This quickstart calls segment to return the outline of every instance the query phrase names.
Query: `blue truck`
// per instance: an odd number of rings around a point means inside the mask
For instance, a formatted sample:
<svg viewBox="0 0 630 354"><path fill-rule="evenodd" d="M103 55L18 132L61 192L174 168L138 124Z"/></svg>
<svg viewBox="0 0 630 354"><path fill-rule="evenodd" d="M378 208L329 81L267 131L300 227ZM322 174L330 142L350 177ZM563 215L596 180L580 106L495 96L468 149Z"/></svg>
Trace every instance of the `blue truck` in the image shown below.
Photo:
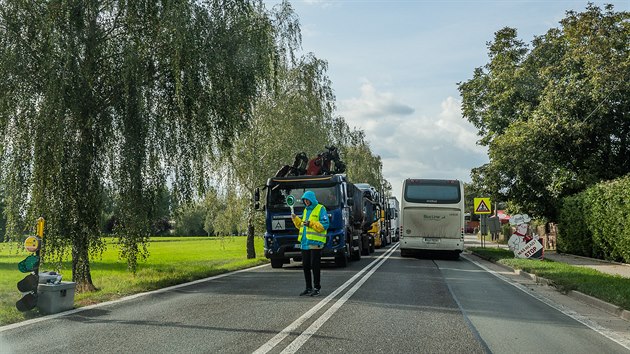
<svg viewBox="0 0 630 354"><path fill-rule="evenodd" d="M269 259L273 268L280 268L285 264L289 264L291 260L301 261L301 254L300 245L298 241L298 230L294 225L291 219L291 210L285 199L290 195L295 197L294 212L301 217L304 207L300 198L306 190L311 190L316 194L317 200L326 207L330 221L327 233L327 240L322 252L322 259L334 259L337 266L343 267L347 266L349 260L359 260L362 254L369 254L369 250L374 248L370 244L369 225L368 221L374 218L370 215L365 216L364 198L361 190L348 181L346 176L342 174L330 175L308 175L277 177L269 178L265 186L265 218L264 251L265 257ZM260 199L260 191L256 190L255 198Z"/></svg>

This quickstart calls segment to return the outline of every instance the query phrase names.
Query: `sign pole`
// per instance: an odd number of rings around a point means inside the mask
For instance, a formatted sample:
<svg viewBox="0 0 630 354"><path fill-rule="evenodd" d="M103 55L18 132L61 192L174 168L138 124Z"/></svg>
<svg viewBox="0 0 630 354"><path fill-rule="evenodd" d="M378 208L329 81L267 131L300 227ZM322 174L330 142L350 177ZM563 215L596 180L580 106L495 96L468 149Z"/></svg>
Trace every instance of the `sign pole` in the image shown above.
<svg viewBox="0 0 630 354"><path fill-rule="evenodd" d="M485 235L487 232L487 215L491 213L491 202L490 198L474 198L474 213L480 215L480 224L481 244L482 248L485 248Z"/></svg>
<svg viewBox="0 0 630 354"><path fill-rule="evenodd" d="M39 260L35 266L35 274L39 279L39 267L41 262L41 258L40 253L44 243L44 232L45 220L42 216L37 219L37 225L36 229L38 237L41 239L41 246L37 249L36 254Z"/></svg>
<svg viewBox="0 0 630 354"><path fill-rule="evenodd" d="M481 247L486 248L486 234L488 231L488 216L484 214L482 215L481 216L481 228L480 226L481 234Z"/></svg>

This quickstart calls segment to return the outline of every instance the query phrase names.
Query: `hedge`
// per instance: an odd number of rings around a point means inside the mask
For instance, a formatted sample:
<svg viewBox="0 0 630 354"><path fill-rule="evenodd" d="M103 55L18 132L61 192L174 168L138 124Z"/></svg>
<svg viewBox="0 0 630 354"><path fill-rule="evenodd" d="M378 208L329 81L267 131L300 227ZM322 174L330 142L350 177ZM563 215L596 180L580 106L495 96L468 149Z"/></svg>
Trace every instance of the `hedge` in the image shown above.
<svg viewBox="0 0 630 354"><path fill-rule="evenodd" d="M619 261L630 263L630 175L621 178L597 184L578 194L564 198L560 210L558 223L557 248L561 252Z"/></svg>

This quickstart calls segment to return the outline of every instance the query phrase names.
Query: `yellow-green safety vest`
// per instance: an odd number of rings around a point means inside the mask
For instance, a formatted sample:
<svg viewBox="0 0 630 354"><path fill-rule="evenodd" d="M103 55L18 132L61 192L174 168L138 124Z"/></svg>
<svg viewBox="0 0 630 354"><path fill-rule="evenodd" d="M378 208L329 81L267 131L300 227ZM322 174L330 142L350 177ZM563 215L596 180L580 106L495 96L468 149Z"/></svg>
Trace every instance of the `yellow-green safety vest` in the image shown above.
<svg viewBox="0 0 630 354"><path fill-rule="evenodd" d="M322 233L317 232L317 231L310 227L302 226L300 230L298 238L298 242L301 242L302 236L304 233L304 229L306 229L306 238L309 240L318 241L326 244L326 230ZM319 204L314 207L311 213L308 220L310 222L314 221L319 222L319 215L323 205ZM307 211L306 207L303 212L302 219L303 221L306 217Z"/></svg>

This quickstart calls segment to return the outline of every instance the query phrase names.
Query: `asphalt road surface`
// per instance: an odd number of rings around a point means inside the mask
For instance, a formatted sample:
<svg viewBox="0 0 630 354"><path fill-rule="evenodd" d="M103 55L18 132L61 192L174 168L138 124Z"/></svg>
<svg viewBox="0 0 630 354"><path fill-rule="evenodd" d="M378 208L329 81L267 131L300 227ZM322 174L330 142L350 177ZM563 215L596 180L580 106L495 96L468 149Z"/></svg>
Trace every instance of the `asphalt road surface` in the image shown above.
<svg viewBox="0 0 630 354"><path fill-rule="evenodd" d="M113 303L103 304L0 328L0 353L306 353L487 353L630 353L630 342L574 314L466 256L457 261L428 257L402 258L395 244L357 262L351 262L347 268L336 268L333 263L324 264L322 272L322 293L320 297L298 297L304 287L301 263L292 263L281 269L273 269L267 265L124 299Z"/></svg>

